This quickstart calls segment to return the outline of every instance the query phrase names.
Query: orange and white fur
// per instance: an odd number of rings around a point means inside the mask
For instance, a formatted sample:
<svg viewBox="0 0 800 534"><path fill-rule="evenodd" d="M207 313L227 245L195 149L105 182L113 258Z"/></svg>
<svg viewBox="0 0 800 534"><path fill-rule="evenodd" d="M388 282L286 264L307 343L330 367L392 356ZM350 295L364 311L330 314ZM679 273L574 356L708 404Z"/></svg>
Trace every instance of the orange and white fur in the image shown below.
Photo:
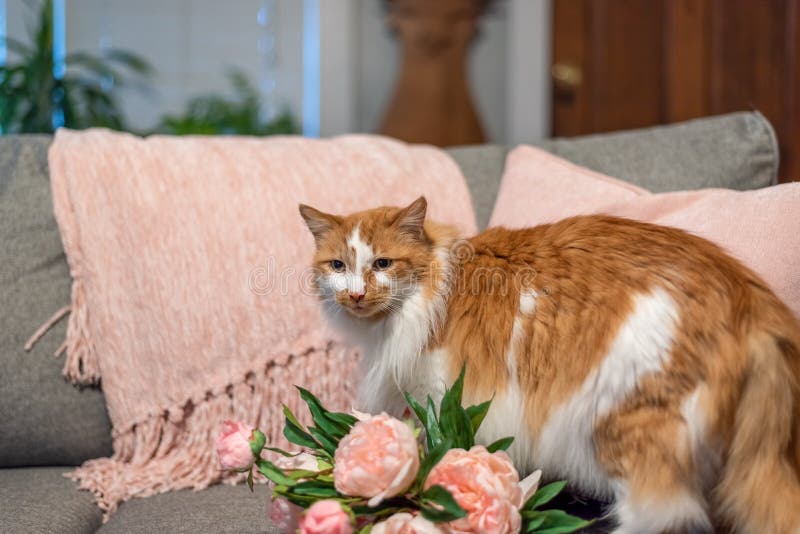
<svg viewBox="0 0 800 534"><path fill-rule="evenodd" d="M584 495L613 500L618 533L705 532L781 533L800 532L800 328L794 316L759 277L710 242L679 230L606 216L583 216L523 230L494 228L462 241L452 228L425 220L426 202L422 197L405 208L382 207L339 217L301 205L300 211L316 241L316 288L329 316L363 351L362 410L400 413L405 405L400 391L438 397L466 363L465 403L495 399L478 437L483 444L508 435L516 437L510 453L520 471L542 468L547 478L565 478Z"/></svg>

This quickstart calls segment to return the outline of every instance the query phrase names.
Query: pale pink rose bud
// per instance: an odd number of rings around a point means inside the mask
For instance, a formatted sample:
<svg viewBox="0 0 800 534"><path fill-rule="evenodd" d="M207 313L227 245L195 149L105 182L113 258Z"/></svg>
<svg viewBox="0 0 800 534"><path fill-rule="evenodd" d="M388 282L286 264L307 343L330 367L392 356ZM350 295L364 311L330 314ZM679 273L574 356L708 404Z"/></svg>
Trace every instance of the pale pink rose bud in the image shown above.
<svg viewBox="0 0 800 534"><path fill-rule="evenodd" d="M319 471L317 458L309 453L303 452L298 453L291 453L295 456L281 456L273 463L282 470L294 470L315 471Z"/></svg>
<svg viewBox="0 0 800 534"><path fill-rule="evenodd" d="M520 481L519 485L523 495L522 494L521 503L523 504L536 493L541 479L542 474L542 470L536 470L525 478Z"/></svg>
<svg viewBox="0 0 800 534"><path fill-rule="evenodd" d="M294 532L298 529L302 508L292 503L283 498L279 497L275 499L267 501L267 514L274 527L280 532Z"/></svg>
<svg viewBox="0 0 800 534"><path fill-rule="evenodd" d="M334 485L341 494L369 498L368 506L376 506L384 499L399 495L409 488L417 475L420 463L418 444L413 431L408 425L383 413L355 423L349 433L340 442L334 456Z"/></svg>
<svg viewBox="0 0 800 534"><path fill-rule="evenodd" d="M223 469L236 470L247 470L253 465L255 458L249 441L254 438L254 427L241 422L236 422L227 420L222 423L222 429L216 441L216 446L220 463Z"/></svg>
<svg viewBox="0 0 800 534"><path fill-rule="evenodd" d="M351 409L351 415L355 417L358 421L363 421L368 419L373 416L371 416L371 414L359 411L355 409Z"/></svg>
<svg viewBox="0 0 800 534"><path fill-rule="evenodd" d="M476 446L468 451L461 449L450 449L442 459L430 472L424 484L425 488L435 485L441 486L448 490L459 504L467 512L467 516L449 523L447 527L450 532L490 534L517 534L521 527L521 517L519 511L522 501L522 490L519 485L519 476L507 454L502 451L490 453L482 446Z"/></svg>
<svg viewBox="0 0 800 534"><path fill-rule="evenodd" d="M339 502L332 500L322 500L313 504L306 512L300 523L300 534L352 534L353 530L351 524L350 517L342 508Z"/></svg>
<svg viewBox="0 0 800 534"><path fill-rule="evenodd" d="M369 534L443 534L443 531L434 524L420 515L414 515L405 512L394 514L386 520L374 526Z"/></svg>

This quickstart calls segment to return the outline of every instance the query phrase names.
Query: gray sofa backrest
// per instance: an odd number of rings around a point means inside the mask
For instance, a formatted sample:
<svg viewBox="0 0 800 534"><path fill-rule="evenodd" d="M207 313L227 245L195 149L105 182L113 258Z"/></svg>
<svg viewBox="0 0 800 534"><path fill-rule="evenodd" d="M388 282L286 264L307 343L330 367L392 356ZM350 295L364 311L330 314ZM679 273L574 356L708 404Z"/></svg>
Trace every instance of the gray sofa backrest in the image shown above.
<svg viewBox="0 0 800 534"><path fill-rule="evenodd" d="M22 349L26 339L56 310L69 302L70 278L51 204L46 152L51 140L46 136L0 136L0 327L0 441L0 467L39 465L76 465L87 459L111 454L110 426L102 393L94 388L76 389L59 376L63 360L53 358L53 353L64 338L65 320L47 333L28 354ZM740 113L727 116L652 129L572 139L546 141L540 146L577 163L655 191L717 187L752 189L775 183L778 155L772 128L759 113ZM479 223L484 228L493 208L508 149L500 146L459 147L447 150L463 169L472 194Z"/></svg>
<svg viewBox="0 0 800 534"><path fill-rule="evenodd" d="M27 353L22 349L26 339L57 310L70 302L70 283L69 272L52 208L46 153L52 139L47 136L0 136L0 294L0 422L0 467L43 465L77 465L90 458L107 455L111 452L110 425L102 392L93 388L77 389L61 377L63 359L55 359L53 354L64 339L66 320L55 326Z"/></svg>
<svg viewBox="0 0 800 534"><path fill-rule="evenodd" d="M584 167L633 183L653 192L660 192L718 187L741 190L756 189L776 183L779 157L777 141L773 129L764 116L756 112L741 112L721 116L638 130L563 139L544 140L537 146ZM497 144L475 147L458 147L447 150L461 167L473 194L473 201L480 229L486 227L493 208L508 149Z"/></svg>

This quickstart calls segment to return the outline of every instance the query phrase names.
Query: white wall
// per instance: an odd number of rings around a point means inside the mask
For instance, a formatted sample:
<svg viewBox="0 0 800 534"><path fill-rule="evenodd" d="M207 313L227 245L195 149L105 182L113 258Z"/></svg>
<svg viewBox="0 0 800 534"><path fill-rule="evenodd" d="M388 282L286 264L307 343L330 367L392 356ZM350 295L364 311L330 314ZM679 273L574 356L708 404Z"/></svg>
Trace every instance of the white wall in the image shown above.
<svg viewBox="0 0 800 534"><path fill-rule="evenodd" d="M256 45L263 31L257 22L257 14L265 0L66 0L67 49L98 51L100 38L110 38L113 46L131 50L149 59L157 71L152 94L126 93L123 104L130 123L136 128L151 128L161 114L179 112L191 96L213 92L225 92L229 89L224 74L229 65L242 68L256 83L264 71ZM503 0L481 22L481 33L470 51L469 70L473 94L489 140L504 143L536 140L549 133L549 48L550 0ZM321 135L331 135L352 131L374 132L383 113L393 85L399 58L398 44L386 28L381 0L320 0L321 73ZM300 123L302 111L302 52L303 2L299 0L273 0L276 19L276 100L289 108ZM19 39L24 35L23 15L29 0L8 0L8 34Z"/></svg>
<svg viewBox="0 0 800 534"><path fill-rule="evenodd" d="M67 46L69 50L86 49L97 50L100 37L108 34L113 40L113 46L133 51L148 59L156 69L157 77L153 82L154 94L148 95L133 93L126 97L125 106L130 122L137 127L152 126L161 114L180 112L189 98L198 95L231 91L225 72L232 67L242 69L257 85L261 74L263 58L258 52L258 42L262 29L257 22L257 13L264 3L260 0L238 0L234 3L213 0L67 0ZM301 111L301 37L302 11L300 3L291 0L282 0L275 3L277 56L275 62L277 73L277 98L288 106L299 119Z"/></svg>
<svg viewBox="0 0 800 534"><path fill-rule="evenodd" d="M258 40L263 31L257 21L258 10L264 5L263 0L239 0L233 1L201 0L66 0L66 20L67 50L99 51L101 39L110 39L113 47L130 50L146 58L156 70L150 94L128 90L122 103L129 121L134 128L151 128L163 113L178 113L192 96L210 93L226 93L231 90L225 74L230 67L237 67L249 74L254 84L259 84L264 56L258 54ZM274 7L277 51L275 62L277 77L276 100L289 108L299 121L301 117L302 85L302 2L294 0L275 0ZM18 38L25 34L23 14L29 11L26 0L7 0L9 34Z"/></svg>
<svg viewBox="0 0 800 534"><path fill-rule="evenodd" d="M551 0L508 0L508 34L506 63L508 67L506 111L507 121L504 141L508 144L514 144L530 142L548 137L550 133L551 104L550 83L551 39Z"/></svg>

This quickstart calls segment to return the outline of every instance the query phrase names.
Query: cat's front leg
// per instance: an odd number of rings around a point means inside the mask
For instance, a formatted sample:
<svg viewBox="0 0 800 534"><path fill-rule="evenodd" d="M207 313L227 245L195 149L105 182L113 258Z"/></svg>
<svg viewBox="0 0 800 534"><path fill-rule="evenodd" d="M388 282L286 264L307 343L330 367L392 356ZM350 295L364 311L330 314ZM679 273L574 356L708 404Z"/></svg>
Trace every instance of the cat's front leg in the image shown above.
<svg viewBox="0 0 800 534"><path fill-rule="evenodd" d="M398 418L402 417L407 406L406 401L400 389L391 376L380 369L374 367L366 371L366 376L358 387L357 402L357 410L372 414L379 414L383 412Z"/></svg>

